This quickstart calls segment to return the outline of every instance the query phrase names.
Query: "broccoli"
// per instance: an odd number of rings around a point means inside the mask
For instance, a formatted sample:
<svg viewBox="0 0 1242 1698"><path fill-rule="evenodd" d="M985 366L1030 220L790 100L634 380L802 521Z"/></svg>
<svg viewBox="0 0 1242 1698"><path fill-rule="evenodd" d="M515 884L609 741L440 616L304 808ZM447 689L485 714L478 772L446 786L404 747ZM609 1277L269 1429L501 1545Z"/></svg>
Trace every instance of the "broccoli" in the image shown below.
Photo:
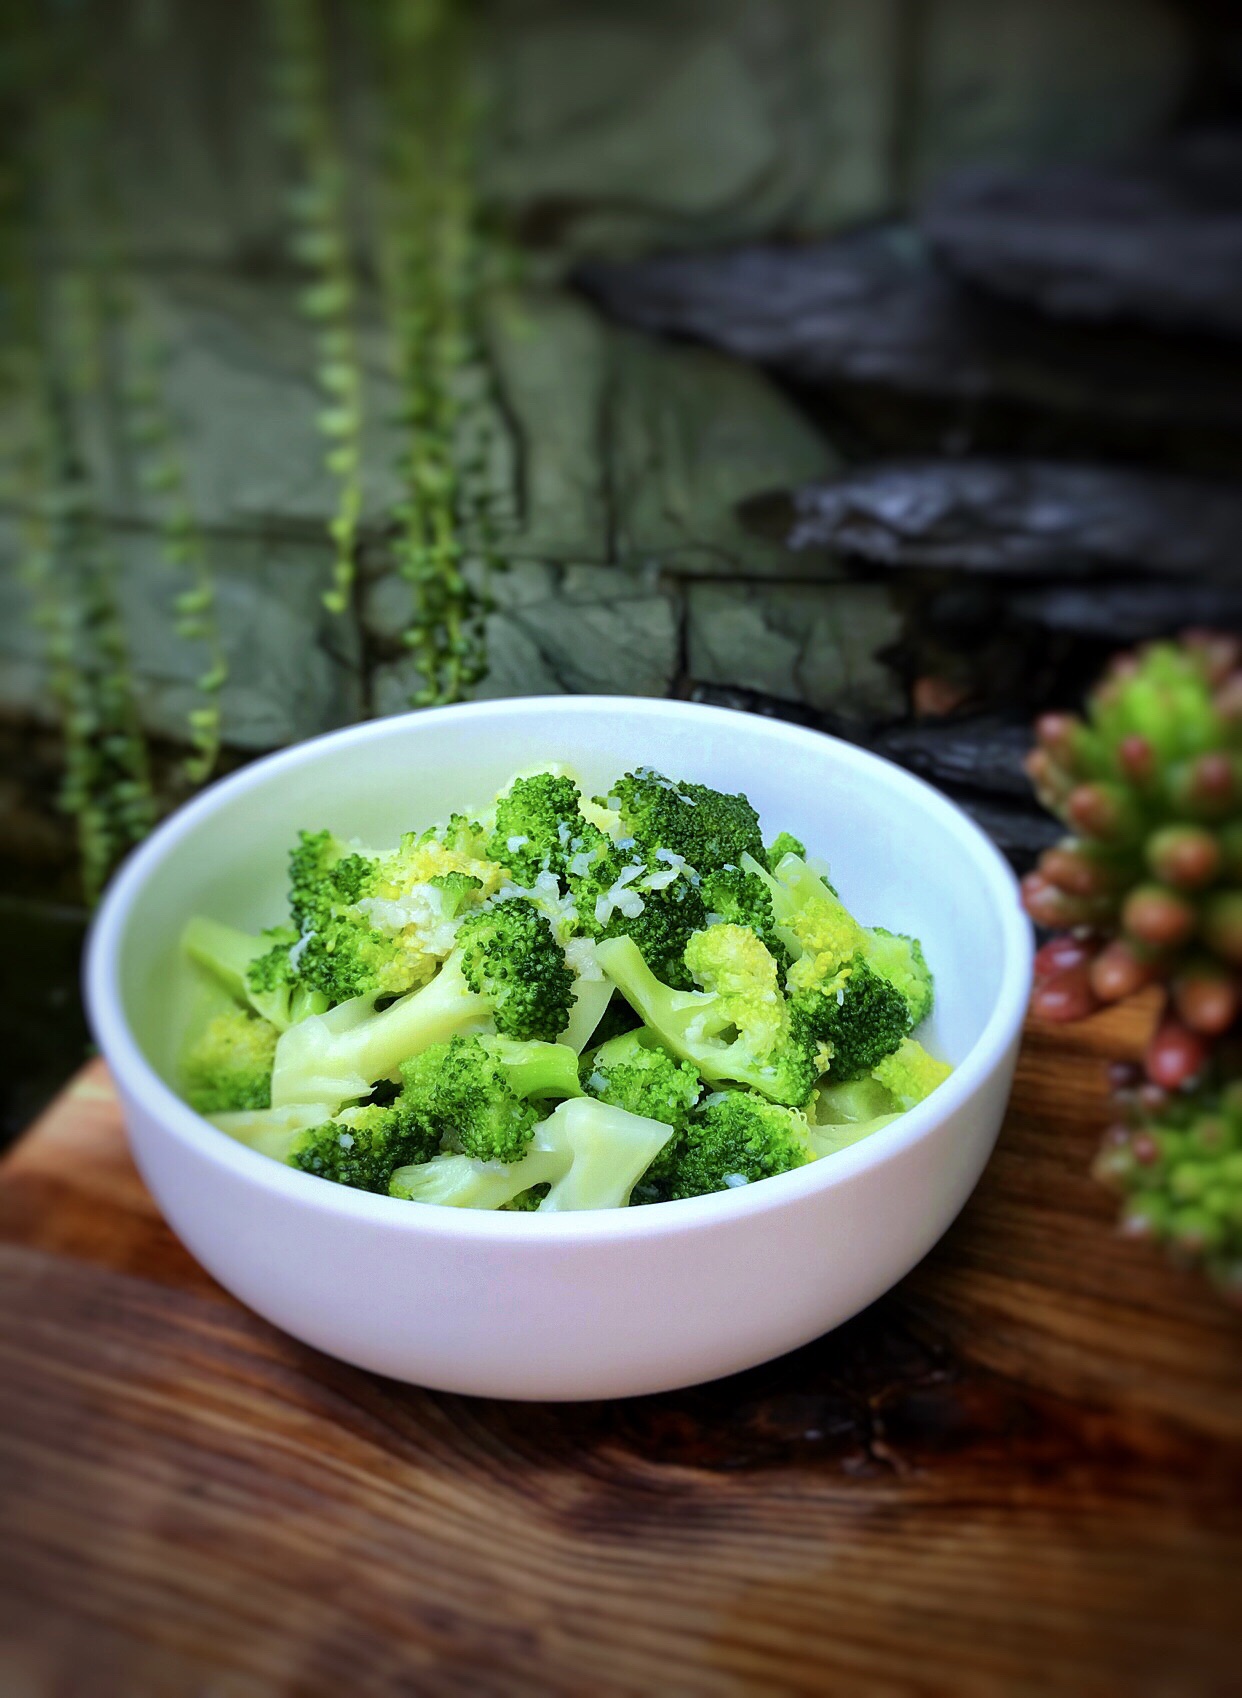
<svg viewBox="0 0 1242 1698"><path fill-rule="evenodd" d="M255 936L201 916L188 922L181 939L185 955L207 970L238 1003L247 1005L281 1031L310 1014L322 1012L328 1006L326 999L298 983L288 967L289 948L297 942L297 934L289 928L272 928Z"/></svg>
<svg viewBox="0 0 1242 1698"><path fill-rule="evenodd" d="M563 774L544 772L515 778L508 790L496 800L495 823L488 845L490 857L505 866L518 884L532 885L541 871L563 875L567 861L601 833L586 824L579 811L580 791L573 779Z"/></svg>
<svg viewBox="0 0 1242 1698"><path fill-rule="evenodd" d="M953 1071L950 1065L933 1057L914 1039L907 1037L895 1052L880 1062L874 1070L874 1078L891 1092L901 1110L908 1110L924 1100Z"/></svg>
<svg viewBox="0 0 1242 1698"><path fill-rule="evenodd" d="M275 1026L246 1009L229 1009L213 1018L185 1056L182 1067L186 1100L201 1114L208 1115L233 1111L264 1109L269 1106L273 1062L278 1036Z"/></svg>
<svg viewBox="0 0 1242 1698"><path fill-rule="evenodd" d="M586 1097L562 1103L548 1118L536 1124L531 1144L521 1159L507 1166L475 1161L464 1155L444 1155L399 1170L391 1176L390 1191L396 1197L463 1207L506 1208L513 1204L546 1212L623 1207L628 1203L632 1188L673 1133L667 1125ZM533 1188L547 1186L546 1195L535 1205L529 1195Z"/></svg>
<svg viewBox="0 0 1242 1698"><path fill-rule="evenodd" d="M802 1031L793 1030L788 1007L777 983L777 964L760 940L742 926L718 925L692 935L686 951L687 964L705 990L675 991L654 977L631 938L618 938L599 945L600 965L650 1028L679 1059L690 1061L707 1081L746 1083L773 1100L801 1106L810 1095L825 1059Z"/></svg>
<svg viewBox="0 0 1242 1698"><path fill-rule="evenodd" d="M540 1212L625 1207L633 1188L674 1133L664 1122L586 1097L564 1102L536 1128L534 1147L571 1155L569 1170L553 1180L548 1193L539 1206Z"/></svg>
<svg viewBox="0 0 1242 1698"><path fill-rule="evenodd" d="M705 923L723 922L747 927L758 935L775 958L783 965L788 959L786 950L776 935L772 896L763 878L741 866L732 866L709 874L702 880L701 895L706 912Z"/></svg>
<svg viewBox="0 0 1242 1698"><path fill-rule="evenodd" d="M826 1045L829 1057L828 1072L831 1080L844 1082L861 1078L901 1044L911 1028L910 1008L900 992L871 968L863 957L856 957L822 986L796 991L791 1000L791 1017L794 1028L806 1042Z"/></svg>
<svg viewBox="0 0 1242 1698"><path fill-rule="evenodd" d="M739 861L747 853L763 863L765 856L757 814L745 796L726 794L694 782L675 783L650 768L639 768L614 783L608 797L595 800L617 814L622 832L648 849L663 848L684 858L701 876Z"/></svg>
<svg viewBox="0 0 1242 1698"><path fill-rule="evenodd" d="M932 1011L934 996L934 983L918 939L875 927L867 929L862 955L867 964L900 992L909 1007L911 1029L918 1026Z"/></svg>
<svg viewBox="0 0 1242 1698"><path fill-rule="evenodd" d="M690 1062L676 1060L660 1047L653 1035L642 1029L616 1037L594 1051L583 1068L586 1089L599 1100L665 1123L677 1130L683 1126L701 1091L700 1075Z"/></svg>
<svg viewBox="0 0 1242 1698"><path fill-rule="evenodd" d="M571 937L565 947L565 962L573 974L573 1001L567 1025L558 1036L558 1041L580 1054L595 1035L614 998L614 987L606 978L599 964L595 943L587 937Z"/></svg>
<svg viewBox="0 0 1242 1698"><path fill-rule="evenodd" d="M741 866L764 881L772 899L776 934L794 960L785 977L791 991L819 986L832 978L865 945L866 933L830 888L799 858L791 854L784 856L771 874L749 856L743 856Z"/></svg>
<svg viewBox="0 0 1242 1698"><path fill-rule="evenodd" d="M737 1187L803 1165L816 1157L806 1117L795 1108L778 1105L748 1090L721 1092L707 1098L678 1139L670 1155L657 1161L646 1175L658 1200L674 1200Z"/></svg>
<svg viewBox="0 0 1242 1698"><path fill-rule="evenodd" d="M580 1095L576 1054L564 1046L539 1042L515 1043L510 1040L455 1036L446 1044L435 1045L401 1064L403 1088L398 1101L404 1114L415 1117L441 1145L482 1161L513 1163L521 1157L529 1141L538 1115L527 1099L531 1097L572 1097Z"/></svg>
<svg viewBox="0 0 1242 1698"><path fill-rule="evenodd" d="M774 869L786 855L793 855L805 861L807 857L806 846L789 832L781 831L767 849L767 864Z"/></svg>
<svg viewBox="0 0 1242 1698"><path fill-rule="evenodd" d="M421 843L410 834L389 854L350 851L327 831L303 835L290 860L290 903L300 936L289 957L298 978L335 1004L363 995L401 995L426 983L452 948L462 913L498 887L502 870L494 864L435 842Z"/></svg>
<svg viewBox="0 0 1242 1698"><path fill-rule="evenodd" d="M489 1001L498 1031L514 1038L554 1041L568 1023L573 1001L574 976L547 918L530 902L515 897L468 917L459 929L458 944L463 975L471 991Z"/></svg>
<svg viewBox="0 0 1242 1698"><path fill-rule="evenodd" d="M507 1167L479 1161L462 1154L440 1154L420 1163L404 1166L393 1172L389 1182L389 1194L402 1199L453 1207L530 1210L539 1207L550 1183L567 1173L572 1159L568 1148L559 1150L531 1149L521 1160Z"/></svg>
<svg viewBox="0 0 1242 1698"><path fill-rule="evenodd" d="M624 848L599 834L569 859L566 876L581 932L599 941L625 935L633 938L652 971L665 982L682 989L692 985L683 963L684 947L691 934L706 924L706 909L696 884L686 874L685 862L671 851L648 852L628 843Z"/></svg>
<svg viewBox="0 0 1242 1698"><path fill-rule="evenodd" d="M402 1062L453 1036L495 1028L513 1038L554 1041L568 1023L574 980L546 919L527 901L515 897L469 915L457 934L459 944L430 983L376 1013L374 998L359 997L290 1028L277 1047L272 1089L274 1104L320 1100L334 1109L344 1102L368 1095L376 1080L395 1078Z"/></svg>
<svg viewBox="0 0 1242 1698"><path fill-rule="evenodd" d="M286 1163L300 1134L309 1128L321 1125L324 1120L323 1104L288 1104L279 1108L266 1107L248 1110L213 1113L207 1116L211 1123L235 1140L279 1162Z"/></svg>
<svg viewBox="0 0 1242 1698"><path fill-rule="evenodd" d="M872 1076L844 1083L832 1081L820 1086L815 1101L813 1123L817 1126L831 1126L859 1122L867 1122L896 1112L896 1103L890 1091Z"/></svg>
<svg viewBox="0 0 1242 1698"><path fill-rule="evenodd" d="M295 1136L287 1158L289 1164L303 1171L357 1189L387 1193L393 1171L410 1163L429 1160L438 1150L438 1140L416 1115L406 1112L399 1098L397 1103L388 1107L369 1105L345 1109L338 1116Z"/></svg>

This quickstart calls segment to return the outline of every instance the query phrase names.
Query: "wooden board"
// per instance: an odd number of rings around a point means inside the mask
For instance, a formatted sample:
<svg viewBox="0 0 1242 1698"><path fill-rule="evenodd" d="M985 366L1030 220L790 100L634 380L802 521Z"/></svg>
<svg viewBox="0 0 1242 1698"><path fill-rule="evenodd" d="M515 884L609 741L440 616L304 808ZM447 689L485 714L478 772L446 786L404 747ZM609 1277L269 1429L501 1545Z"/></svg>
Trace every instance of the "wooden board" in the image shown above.
<svg viewBox="0 0 1242 1698"><path fill-rule="evenodd" d="M342 1366L285 1338L235 1304L191 1260L162 1223L129 1161L107 1075L90 1067L0 1167L0 1686L4 1698L258 1698L259 1694L588 1693L1145 1694L1165 1698L1238 1693L1242 1643L1242 1321L1194 1279L1110 1233L1111 1201L1086 1176L1104 1110L1099 1056L1136 1051L1150 1012L1139 1007L1070 1031L1030 1030L1002 1142L973 1200L942 1244L898 1289L840 1331L762 1369L681 1393L594 1405L513 1405L421 1392Z"/></svg>

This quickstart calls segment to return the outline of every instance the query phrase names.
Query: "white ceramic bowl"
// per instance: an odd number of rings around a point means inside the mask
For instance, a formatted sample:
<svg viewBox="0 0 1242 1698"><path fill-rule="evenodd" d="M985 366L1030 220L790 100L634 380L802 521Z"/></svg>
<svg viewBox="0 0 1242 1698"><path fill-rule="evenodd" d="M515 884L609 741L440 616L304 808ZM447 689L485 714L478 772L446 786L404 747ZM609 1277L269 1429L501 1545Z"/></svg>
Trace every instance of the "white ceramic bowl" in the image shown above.
<svg viewBox="0 0 1242 1698"><path fill-rule="evenodd" d="M85 983L91 1023L121 1095L134 1156L169 1222L194 1255L229 1291L280 1328L333 1355L397 1378L461 1392L517 1398L571 1399L645 1393L729 1373L786 1351L841 1323L889 1288L931 1248L963 1205L991 1152L1009 1094L1029 982L1031 942L1011 871L983 834L939 793L891 764L823 735L758 717L670 701L572 697L506 700L367 722L274 755L217 784L170 819L130 859L107 893L90 937ZM353 1191L285 1167L232 1141L190 1110L168 1085L185 1028L191 979L177 954L183 922L197 912L255 929L283 917L286 853L300 827L323 827L382 846L410 828L487 800L513 771L551 760L571 763L590 793L639 763L750 796L768 834L788 828L827 860L846 901L862 920L920 936L936 977L938 1000L927 1042L957 1068L928 1101L867 1140L802 1169L726 1193L633 1209L547 1216L448 1209Z"/></svg>

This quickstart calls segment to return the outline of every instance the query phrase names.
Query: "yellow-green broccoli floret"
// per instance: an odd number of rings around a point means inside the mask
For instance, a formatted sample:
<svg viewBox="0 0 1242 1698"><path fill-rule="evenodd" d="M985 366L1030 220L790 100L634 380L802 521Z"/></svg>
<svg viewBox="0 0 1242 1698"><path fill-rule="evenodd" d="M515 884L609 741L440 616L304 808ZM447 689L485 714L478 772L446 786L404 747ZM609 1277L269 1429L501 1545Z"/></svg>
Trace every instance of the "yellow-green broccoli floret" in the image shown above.
<svg viewBox="0 0 1242 1698"><path fill-rule="evenodd" d="M742 866L731 866L707 875L702 881L701 892L705 913L704 924L726 923L746 926L758 935L778 962L784 964L788 959L786 950L776 934L772 897L764 878Z"/></svg>
<svg viewBox="0 0 1242 1698"><path fill-rule="evenodd" d="M914 1107L932 1093L953 1071L950 1065L933 1057L914 1038L906 1038L895 1052L880 1062L874 1070L873 1077L890 1092L903 1111Z"/></svg>
<svg viewBox="0 0 1242 1698"><path fill-rule="evenodd" d="M677 1057L692 1062L705 1080L746 1084L775 1101L798 1105L806 1101L824 1064L814 1047L791 1023L789 1009L779 987L777 964L760 939L743 927L718 925L693 935L686 948L686 964L704 989L697 991L675 991L654 977L631 938L612 939L598 946L599 963L649 1028Z"/></svg>
<svg viewBox="0 0 1242 1698"><path fill-rule="evenodd" d="M185 1055L182 1068L186 1100L203 1115L267 1108L270 1103L271 1076L278 1033L273 1025L247 1010L229 1009L215 1016Z"/></svg>
<svg viewBox="0 0 1242 1698"><path fill-rule="evenodd" d="M911 1028L917 1027L931 1013L934 999L934 982L918 939L875 927L867 930L862 950L863 958L872 969L888 981L904 998L910 1013Z"/></svg>

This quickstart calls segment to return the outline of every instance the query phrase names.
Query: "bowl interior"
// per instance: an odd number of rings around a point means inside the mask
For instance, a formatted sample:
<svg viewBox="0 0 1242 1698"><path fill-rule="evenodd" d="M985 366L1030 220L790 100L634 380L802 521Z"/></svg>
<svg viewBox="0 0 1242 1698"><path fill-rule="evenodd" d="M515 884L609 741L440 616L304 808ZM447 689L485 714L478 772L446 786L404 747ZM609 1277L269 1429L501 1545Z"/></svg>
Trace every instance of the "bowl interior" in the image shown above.
<svg viewBox="0 0 1242 1698"><path fill-rule="evenodd" d="M572 698L491 703L371 723L297 748L246 770L181 811L141 855L120 940L119 983L127 1021L148 1062L171 1084L188 1024L209 992L179 954L178 937L188 917L198 912L253 930L284 919L287 852L299 829L324 827L373 847L393 846L402 832L485 802L513 772L560 760L575 769L587 794L602 792L616 775L639 764L750 795L769 838L784 827L830 864L834 881L859 920L920 936L936 978L939 1006L924 1035L930 1049L957 1064L979 1038L1001 993L1005 929L1015 907L1009 873L975 827L933 791L900 770L843 743L771 721L678 703Z"/></svg>

